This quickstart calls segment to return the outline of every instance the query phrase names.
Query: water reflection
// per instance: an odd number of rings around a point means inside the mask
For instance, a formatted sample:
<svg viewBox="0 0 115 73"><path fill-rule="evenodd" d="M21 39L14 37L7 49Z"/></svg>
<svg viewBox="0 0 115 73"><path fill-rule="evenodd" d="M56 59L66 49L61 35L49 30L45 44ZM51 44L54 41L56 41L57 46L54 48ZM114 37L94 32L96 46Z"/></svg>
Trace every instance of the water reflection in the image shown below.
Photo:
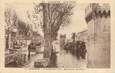
<svg viewBox="0 0 115 73"><path fill-rule="evenodd" d="M61 50L61 52L57 54L56 53L57 57L56 65L57 67L68 68L85 68L86 66L86 59L80 59L82 58L78 59L77 58L76 56L71 54L70 52L66 52L65 50Z"/></svg>

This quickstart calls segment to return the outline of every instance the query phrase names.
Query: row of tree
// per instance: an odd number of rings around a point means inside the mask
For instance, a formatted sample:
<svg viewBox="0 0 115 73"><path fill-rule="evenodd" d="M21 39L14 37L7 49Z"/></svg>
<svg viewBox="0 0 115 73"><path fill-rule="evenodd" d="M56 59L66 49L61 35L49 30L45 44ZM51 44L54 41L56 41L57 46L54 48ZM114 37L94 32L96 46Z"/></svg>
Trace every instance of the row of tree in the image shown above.
<svg viewBox="0 0 115 73"><path fill-rule="evenodd" d="M17 41L17 39L25 39L26 37L30 37L30 33L29 35L31 28L29 27L30 26L26 24L28 23L26 23L20 19L19 18L15 10L11 8L6 8L4 12L5 20L6 23L5 28L6 31L5 34L7 36L6 39L6 49L9 48L13 48L13 43Z"/></svg>
<svg viewBox="0 0 115 73"><path fill-rule="evenodd" d="M20 19L19 18L15 10L11 8L6 8L4 13L5 17L6 26L6 30L12 31L13 27L17 29L19 33L19 34L23 34L23 35L27 36L30 29L29 25L26 24L28 23L26 23ZM11 28L12 28L12 29L11 30Z"/></svg>
<svg viewBox="0 0 115 73"><path fill-rule="evenodd" d="M73 13L72 10L74 7L73 3L43 3L35 4L34 2L34 11L32 15L34 15L33 17L38 19L35 21L38 21L41 23L34 23L33 21L33 24L38 24L38 26L40 25L43 31L45 44L44 46L45 48L45 55L46 53L45 57L50 57L51 54L52 42L56 40L57 39L58 31L60 28L61 27L66 25L70 23L70 17ZM19 33L21 33L25 35L28 35L28 32L32 29L30 29L31 27L21 20L19 19L17 15L15 10L7 8L6 9L4 13L5 15L5 21L7 25L7 29L8 29L13 26L16 26L18 29ZM39 17L38 14L40 14L41 12L42 17L38 18ZM32 20L29 15L27 12L28 16L28 17L31 21Z"/></svg>

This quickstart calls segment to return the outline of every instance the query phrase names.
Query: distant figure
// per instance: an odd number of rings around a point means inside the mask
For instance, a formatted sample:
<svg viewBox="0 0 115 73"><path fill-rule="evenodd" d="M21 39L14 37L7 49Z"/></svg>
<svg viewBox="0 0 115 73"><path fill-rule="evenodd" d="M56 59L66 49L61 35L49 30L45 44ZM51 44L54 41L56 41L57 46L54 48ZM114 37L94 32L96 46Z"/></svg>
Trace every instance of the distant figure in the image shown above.
<svg viewBox="0 0 115 73"><path fill-rule="evenodd" d="M81 53L81 43L80 45L81 41L77 41L76 47L77 47L76 51L76 55L79 60Z"/></svg>
<svg viewBox="0 0 115 73"><path fill-rule="evenodd" d="M82 49L81 53L81 57L84 59L85 59L86 53L87 52L85 42L82 42L81 47L81 51Z"/></svg>
<svg viewBox="0 0 115 73"><path fill-rule="evenodd" d="M77 41L77 45L75 46L77 46L76 55L79 60L80 56L82 59L85 59L86 51L87 53L85 42L81 41Z"/></svg>
<svg viewBox="0 0 115 73"><path fill-rule="evenodd" d="M30 60L31 51L35 50L35 47L33 43L30 43L28 46L28 60Z"/></svg>

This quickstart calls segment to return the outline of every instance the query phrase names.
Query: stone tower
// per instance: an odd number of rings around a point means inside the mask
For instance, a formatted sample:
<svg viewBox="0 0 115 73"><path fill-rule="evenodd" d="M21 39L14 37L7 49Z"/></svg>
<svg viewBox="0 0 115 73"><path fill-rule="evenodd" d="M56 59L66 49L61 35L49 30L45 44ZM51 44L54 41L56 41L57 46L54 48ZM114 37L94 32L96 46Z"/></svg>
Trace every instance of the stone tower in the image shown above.
<svg viewBox="0 0 115 73"><path fill-rule="evenodd" d="M110 8L109 4L101 4L93 3L91 4L86 8L85 13L86 14L85 19L88 25L88 49L87 47L88 51L88 67L91 68L109 68L110 66Z"/></svg>

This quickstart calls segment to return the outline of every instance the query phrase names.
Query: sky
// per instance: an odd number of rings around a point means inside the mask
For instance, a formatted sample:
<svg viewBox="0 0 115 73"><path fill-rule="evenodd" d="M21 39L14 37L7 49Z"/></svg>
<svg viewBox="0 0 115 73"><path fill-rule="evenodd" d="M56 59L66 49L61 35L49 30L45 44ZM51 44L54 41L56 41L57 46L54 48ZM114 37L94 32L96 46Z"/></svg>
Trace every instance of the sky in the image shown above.
<svg viewBox="0 0 115 73"><path fill-rule="evenodd" d="M76 3L76 5L73 10L73 14L71 18L71 23L66 26L62 28L59 28L61 29L57 32L60 34L67 34L67 36L68 38L71 34L72 33L74 32L77 33L87 29L87 25L85 19L85 8L86 8L88 4L78 3L80 4ZM32 0L28 0L28 3L27 1L25 2L12 2L7 4L7 3L6 1L6 6L10 7L15 9L17 14L19 18L28 23L29 20L28 20L26 11L28 10L31 11L33 6L33 1Z"/></svg>
<svg viewBox="0 0 115 73"><path fill-rule="evenodd" d="M64 33L68 35L67 37L71 37L71 35L73 32L77 33L87 29L87 24L85 20L85 8L86 8L88 4L76 4L76 6L73 10L74 13L71 18L71 22L67 27L63 28L58 32L62 34Z"/></svg>

